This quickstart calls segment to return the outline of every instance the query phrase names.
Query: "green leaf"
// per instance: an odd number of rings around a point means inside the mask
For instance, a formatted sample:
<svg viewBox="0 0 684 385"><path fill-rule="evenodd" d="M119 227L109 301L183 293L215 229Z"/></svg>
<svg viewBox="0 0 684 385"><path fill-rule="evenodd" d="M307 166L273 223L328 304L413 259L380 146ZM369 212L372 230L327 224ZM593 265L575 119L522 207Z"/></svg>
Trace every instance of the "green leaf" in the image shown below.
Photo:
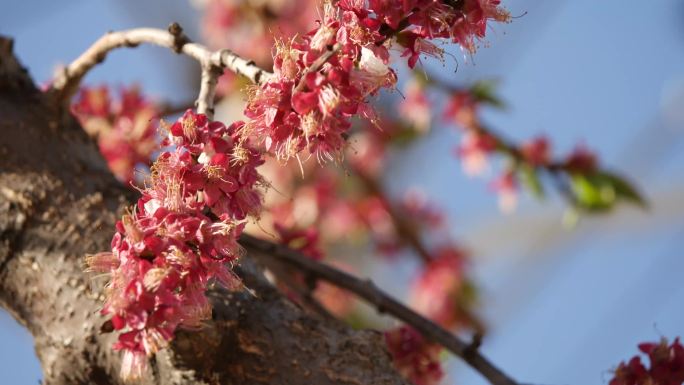
<svg viewBox="0 0 684 385"><path fill-rule="evenodd" d="M519 168L521 175L521 179L523 183L532 193L536 198L540 200L544 198L544 193L543 186L539 179L539 177L536 169L528 164L522 164Z"/></svg>
<svg viewBox="0 0 684 385"><path fill-rule="evenodd" d="M618 199L620 199L636 205L642 208L647 208L648 204L646 201L636 188L628 181L622 177L612 173L605 172L601 175L608 180L612 185L617 195Z"/></svg>
<svg viewBox="0 0 684 385"><path fill-rule="evenodd" d="M399 129L392 133L392 135L390 138L391 143L400 146L405 146L424 136L421 132L409 125L402 122Z"/></svg>
<svg viewBox="0 0 684 385"><path fill-rule="evenodd" d="M616 200L616 195L614 187L598 174L585 175L583 174L573 174L571 177L571 187L579 207L588 211L593 212L607 211L612 208Z"/></svg>
<svg viewBox="0 0 684 385"><path fill-rule="evenodd" d="M473 96L479 101L490 105L499 108L505 108L505 103L497 96L495 92L498 85L498 80L489 79L487 80L482 80L478 81L471 86L470 91Z"/></svg>
<svg viewBox="0 0 684 385"><path fill-rule="evenodd" d="M589 175L579 174L575 174L571 175L571 186L579 207L587 210L593 212L607 211L613 208L617 202L622 201L628 202L642 207L646 207L646 202L633 186L623 178L611 173L600 171Z"/></svg>

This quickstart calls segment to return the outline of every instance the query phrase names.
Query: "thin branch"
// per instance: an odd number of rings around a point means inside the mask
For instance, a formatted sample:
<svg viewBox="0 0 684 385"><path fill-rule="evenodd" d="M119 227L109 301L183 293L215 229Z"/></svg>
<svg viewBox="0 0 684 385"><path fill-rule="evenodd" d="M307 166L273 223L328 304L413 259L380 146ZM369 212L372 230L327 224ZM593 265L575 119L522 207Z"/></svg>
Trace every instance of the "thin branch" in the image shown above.
<svg viewBox="0 0 684 385"><path fill-rule="evenodd" d="M142 43L146 43L168 48L188 56L198 61L202 67L203 77L200 95L197 102L197 107L207 110L202 112L211 112L215 90L215 78L226 69L246 77L257 85L269 80L272 74L260 68L252 61L245 60L227 49L212 51L200 44L191 42L182 32L180 27L175 23L169 27L169 31L150 28L140 28L108 33L99 39L80 56L72 62L56 75L50 91L60 102L67 103L76 92L83 77L96 65L102 62L110 51L124 47L136 47Z"/></svg>
<svg viewBox="0 0 684 385"><path fill-rule="evenodd" d="M497 131L478 122L473 127L463 127L467 130L471 130L478 134L485 135L493 139L499 152L510 157L517 164L526 163L525 155L516 144ZM538 165L534 166L535 168L546 172L550 176L554 183L556 188L562 197L566 199L574 208L579 206L577 198L568 184L563 178L563 174L568 171L567 164L557 159L546 164ZM468 89L457 86L443 80L435 80L440 78L423 70L423 80L430 86L437 90L447 94L453 94L466 91Z"/></svg>
<svg viewBox="0 0 684 385"><path fill-rule="evenodd" d="M204 113L210 120L213 119L214 111L214 102L218 80L218 78L223 72L222 68L211 65L202 65L202 71L199 95L195 103L198 113Z"/></svg>
<svg viewBox="0 0 684 385"><path fill-rule="evenodd" d="M345 289L357 295L376 307L379 312L390 314L418 330L424 337L441 345L462 359L481 374L493 385L518 385L516 381L511 378L496 367L477 350L477 344L464 342L456 336L415 312L391 297L379 289L369 280L364 281L333 267L315 261L287 247L251 236L243 233L240 239L240 243L247 248L261 252L262 256L280 261L313 277L327 281L334 285Z"/></svg>

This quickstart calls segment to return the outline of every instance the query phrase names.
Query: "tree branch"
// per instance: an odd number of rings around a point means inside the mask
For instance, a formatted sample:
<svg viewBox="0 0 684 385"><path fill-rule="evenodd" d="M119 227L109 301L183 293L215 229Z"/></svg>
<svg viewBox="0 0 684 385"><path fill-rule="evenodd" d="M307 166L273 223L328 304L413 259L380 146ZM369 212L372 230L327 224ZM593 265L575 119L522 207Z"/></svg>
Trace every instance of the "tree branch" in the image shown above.
<svg viewBox="0 0 684 385"><path fill-rule="evenodd" d="M414 227L401 208L395 205L386 194L379 181L369 175L359 168L352 165L350 167L361 181L370 194L375 196L383 202L391 220L401 240L407 247L412 248L416 255L426 265L432 261L433 257L422 238L418 229ZM463 306L459 306L459 311L462 315L464 320L472 327L477 335L483 335L486 329L482 321L474 314Z"/></svg>
<svg viewBox="0 0 684 385"><path fill-rule="evenodd" d="M246 77L251 81L258 84L268 81L272 74L260 68L252 61L245 60L228 49L213 51L200 44L191 42L183 33L178 24L174 23L169 27L169 31L151 28L140 28L108 33L99 39L82 54L56 75L50 90L54 97L62 103L67 103L76 92L83 77L96 65L102 62L110 51L124 47L136 47L142 43L146 43L168 48L188 56L198 61L202 68L202 84L196 106L205 113L211 113L217 77L226 69Z"/></svg>
<svg viewBox="0 0 684 385"><path fill-rule="evenodd" d="M467 343L438 325L415 312L380 290L369 280L364 281L347 273L324 264L319 263L285 246L257 238L247 234L243 234L240 239L242 245L256 251L260 251L263 257L277 260L306 273L313 277L321 279L352 292L375 306L382 313L388 313L410 325L420 332L426 338L440 344L463 360L480 373L493 385L518 385L516 381L511 378L496 367L477 351L476 345Z"/></svg>

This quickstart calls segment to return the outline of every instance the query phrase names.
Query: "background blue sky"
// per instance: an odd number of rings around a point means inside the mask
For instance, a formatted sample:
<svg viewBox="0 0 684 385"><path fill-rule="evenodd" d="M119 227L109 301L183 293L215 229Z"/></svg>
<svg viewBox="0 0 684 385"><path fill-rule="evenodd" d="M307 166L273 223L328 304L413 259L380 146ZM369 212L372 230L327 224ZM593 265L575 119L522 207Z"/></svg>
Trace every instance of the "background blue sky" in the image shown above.
<svg viewBox="0 0 684 385"><path fill-rule="evenodd" d="M456 83L494 77L501 80L500 93L508 103L508 110L487 112L486 121L510 137L522 140L543 132L550 134L559 153L564 153L581 140L600 153L604 164L637 180L652 204L648 212L624 208L607 217L585 219L573 232L561 226L562 203L552 198L542 204L526 199L514 215L501 215L485 181L465 178L451 152L459 138L453 130L437 129L391 164L385 181L395 194L420 184L448 214L455 235L473 250L473 270L482 289L482 311L491 328L482 349L493 361L522 382L538 384L604 384L610 377L608 370L635 353L637 342L684 334L684 297L682 248L684 239L684 2L673 0L642 2L576 0L572 1L503 0L513 14L525 16L490 30L487 47L479 50L473 62L461 63L457 72L438 63L428 64L435 73ZM140 26L164 27L171 21L180 21L191 36L198 36L194 11L186 1L82 0L46 1L4 1L0 15L0 33L16 37L16 50L36 80L46 81L57 64L74 58L105 31ZM194 96L193 76L177 77L178 73L190 73L194 64L159 48L141 47L135 50L118 51L88 76L87 82L141 83L148 92L164 100L182 101ZM36 384L41 375L30 337L5 313L0 312L0 371L6 384ZM411 262L406 262L395 275L378 277L380 285L400 294L411 274ZM455 377L444 383L484 384L484 380L453 359Z"/></svg>

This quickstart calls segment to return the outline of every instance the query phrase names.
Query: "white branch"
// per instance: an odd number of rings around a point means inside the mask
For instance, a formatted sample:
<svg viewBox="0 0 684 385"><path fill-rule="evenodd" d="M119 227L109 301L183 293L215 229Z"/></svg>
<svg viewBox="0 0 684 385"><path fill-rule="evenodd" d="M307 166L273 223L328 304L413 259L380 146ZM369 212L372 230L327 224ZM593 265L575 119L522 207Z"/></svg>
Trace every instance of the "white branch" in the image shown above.
<svg viewBox="0 0 684 385"><path fill-rule="evenodd" d="M202 68L202 80L199 97L196 103L199 112L213 115L213 103L216 87L217 78L226 69L246 77L254 83L259 84L266 82L272 74L260 68L252 61L245 60L227 49L212 51L200 44L191 42L182 32L181 28L174 22L168 31L150 28L141 28L115 32L109 32L98 40L81 55L56 75L50 90L61 102L68 103L72 96L77 92L80 82L90 69L104 60L109 52L115 49L125 47L135 47L141 44L146 43L168 48L191 57L198 61Z"/></svg>

